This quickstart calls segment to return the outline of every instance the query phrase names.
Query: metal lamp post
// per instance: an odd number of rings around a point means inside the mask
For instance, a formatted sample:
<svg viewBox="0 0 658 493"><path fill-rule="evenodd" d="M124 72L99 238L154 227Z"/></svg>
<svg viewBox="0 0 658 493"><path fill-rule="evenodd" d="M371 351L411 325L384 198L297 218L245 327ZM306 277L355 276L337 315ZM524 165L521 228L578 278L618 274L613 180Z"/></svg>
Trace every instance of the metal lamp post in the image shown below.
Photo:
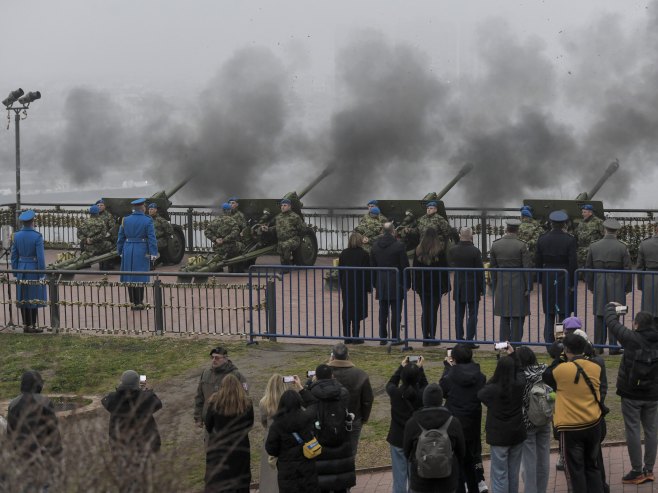
<svg viewBox="0 0 658 493"><path fill-rule="evenodd" d="M20 194L20 120L27 118L27 110L32 102L41 98L41 93L38 91L26 93L21 88L10 92L8 97L2 101L8 112L8 119L13 109L15 115L15 136L16 158L16 195L15 226L17 230L19 226L18 218L21 209ZM13 105L18 102L17 106Z"/></svg>

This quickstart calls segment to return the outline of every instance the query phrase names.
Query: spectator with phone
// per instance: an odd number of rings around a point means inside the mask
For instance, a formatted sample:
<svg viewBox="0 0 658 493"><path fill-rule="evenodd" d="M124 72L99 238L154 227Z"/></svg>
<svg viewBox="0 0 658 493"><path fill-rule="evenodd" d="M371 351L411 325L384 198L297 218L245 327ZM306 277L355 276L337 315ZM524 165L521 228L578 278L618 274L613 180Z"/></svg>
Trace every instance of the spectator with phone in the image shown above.
<svg viewBox="0 0 658 493"><path fill-rule="evenodd" d="M423 404L422 398L424 389L428 384L423 367L424 360L421 355L417 363L410 363L408 355L402 360L401 364L389 380L386 386L386 391L389 396L391 405L391 418L387 441L390 446L392 465L392 474L393 478L392 493L407 493L408 471L407 462L404 452L404 432L406 424L416 410L420 409Z"/></svg>
<svg viewBox="0 0 658 493"><path fill-rule="evenodd" d="M624 484L640 484L654 480L653 468L655 464L658 445L656 418L658 411L658 329L654 326L652 313L641 311L635 315L632 330L625 327L619 320L620 304L612 302L606 306L606 325L625 350L619 366L617 380L617 393L621 398L621 408L624 421L627 446L632 470L621 479ZM640 431L641 427L644 431L645 450L643 458Z"/></svg>
<svg viewBox="0 0 658 493"><path fill-rule="evenodd" d="M480 365L472 360L473 352L468 343L460 343L453 347L450 354L444 359L444 371L439 383L446 400L446 407L455 418L461 423L465 444L465 451L464 458L460 473L460 479L457 489L458 493L465 492L464 483L466 483L469 492L483 492L488 490L484 477L484 472L482 464L481 426L482 414L482 405L477 395L486 383L486 378L480 369Z"/></svg>

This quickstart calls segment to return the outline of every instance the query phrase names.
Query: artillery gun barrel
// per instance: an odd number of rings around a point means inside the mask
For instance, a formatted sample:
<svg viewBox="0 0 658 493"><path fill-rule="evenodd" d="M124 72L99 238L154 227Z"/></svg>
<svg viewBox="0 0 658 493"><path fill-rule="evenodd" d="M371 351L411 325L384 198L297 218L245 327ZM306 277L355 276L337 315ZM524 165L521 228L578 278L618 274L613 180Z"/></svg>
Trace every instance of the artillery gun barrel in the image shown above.
<svg viewBox="0 0 658 493"><path fill-rule="evenodd" d="M473 165L470 163L466 163L461 169L455 177L439 192L437 194L436 200L441 200L459 180L469 173L473 169Z"/></svg>
<svg viewBox="0 0 658 493"><path fill-rule="evenodd" d="M191 180L193 176L189 175L178 184L168 191L165 191L165 195L168 199L172 196L179 190L184 186Z"/></svg>
<svg viewBox="0 0 658 493"><path fill-rule="evenodd" d="M611 162L607 168L603 175L594 186L589 193L586 200L591 200L593 197L608 179L618 170L619 166L619 160L614 160L616 161Z"/></svg>
<svg viewBox="0 0 658 493"><path fill-rule="evenodd" d="M313 188L322 180L333 172L333 166L329 165L320 173L321 174L317 177L297 195L300 200Z"/></svg>

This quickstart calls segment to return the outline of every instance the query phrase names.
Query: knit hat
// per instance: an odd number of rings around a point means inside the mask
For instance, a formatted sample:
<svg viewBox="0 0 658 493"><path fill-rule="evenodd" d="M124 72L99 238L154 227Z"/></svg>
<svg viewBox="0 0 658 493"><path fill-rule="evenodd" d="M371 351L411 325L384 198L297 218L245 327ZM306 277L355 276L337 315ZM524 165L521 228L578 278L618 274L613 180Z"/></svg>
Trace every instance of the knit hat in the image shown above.
<svg viewBox="0 0 658 493"><path fill-rule="evenodd" d="M133 370L127 370L122 374L120 382L119 389L139 390L139 386L140 380L139 374Z"/></svg>
<svg viewBox="0 0 658 493"><path fill-rule="evenodd" d="M426 407L437 407L443 405L443 393L441 388L438 383L428 384L423 393L423 405Z"/></svg>

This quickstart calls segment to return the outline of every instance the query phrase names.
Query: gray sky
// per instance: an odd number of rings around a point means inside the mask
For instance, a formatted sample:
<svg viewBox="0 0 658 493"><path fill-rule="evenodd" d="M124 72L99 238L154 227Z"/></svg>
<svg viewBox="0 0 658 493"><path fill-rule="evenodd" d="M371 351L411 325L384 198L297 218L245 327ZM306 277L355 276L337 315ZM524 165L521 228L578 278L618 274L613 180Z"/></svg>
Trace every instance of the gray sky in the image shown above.
<svg viewBox="0 0 658 493"><path fill-rule="evenodd" d="M21 125L24 192L111 187L146 182L165 188L193 170L198 176L181 194L181 200L200 202L221 200L228 195L277 197L301 187L329 162L338 170L307 198L306 203L355 205L370 198L413 198L441 188L466 160L477 167L445 200L448 205L513 205L526 197L571 197L591 187L611 159L620 158L622 169L597 197L616 207L655 207L651 185L654 179L658 106L656 63L658 4L654 1L423 1L177 1L24 1L13 23L5 22L0 58L7 69L0 88L1 97L16 87L43 92ZM0 187L13 195L14 123L0 135Z"/></svg>

